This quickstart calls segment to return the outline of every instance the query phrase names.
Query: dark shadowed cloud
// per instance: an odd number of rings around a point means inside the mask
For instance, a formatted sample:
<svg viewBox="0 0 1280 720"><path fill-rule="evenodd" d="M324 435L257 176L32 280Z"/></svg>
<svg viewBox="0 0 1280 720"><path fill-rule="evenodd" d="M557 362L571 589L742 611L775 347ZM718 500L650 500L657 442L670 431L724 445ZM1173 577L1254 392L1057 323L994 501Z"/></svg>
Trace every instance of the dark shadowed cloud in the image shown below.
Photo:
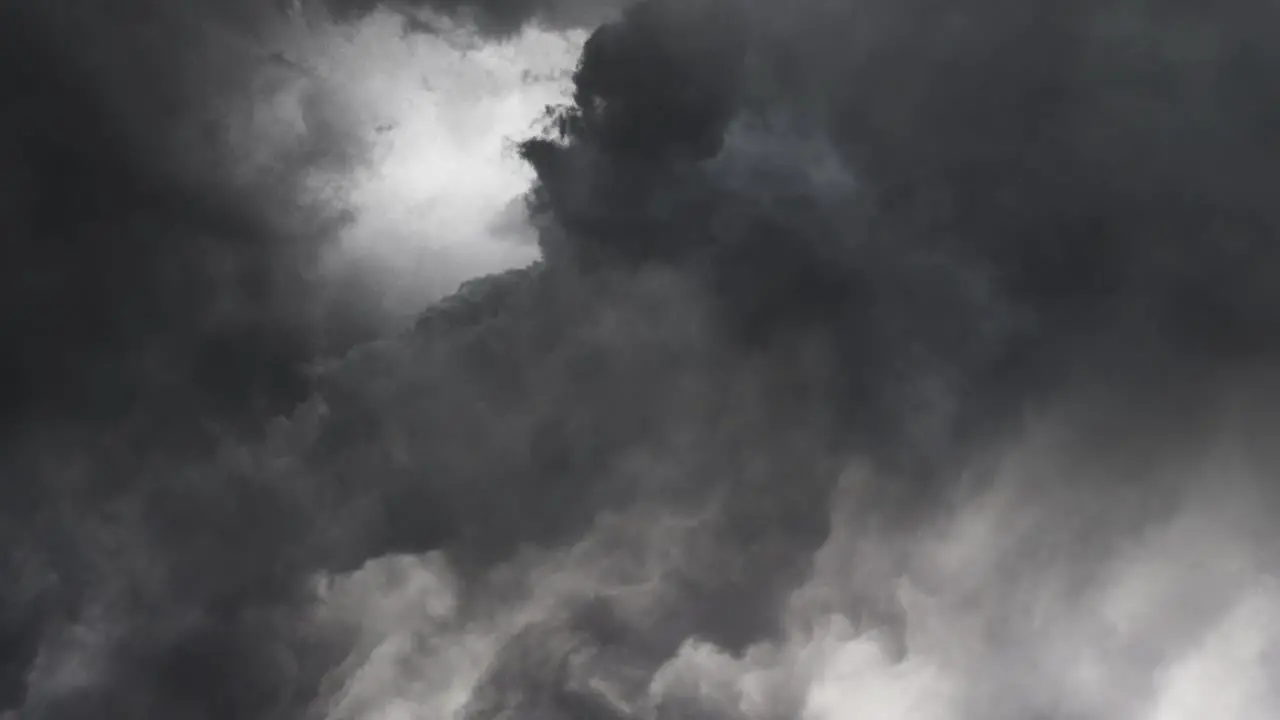
<svg viewBox="0 0 1280 720"><path fill-rule="evenodd" d="M8 421L31 412L55 415L105 413L119 419L135 405L183 416L209 411L211 422L232 420L252 403L274 413L304 392L295 369L324 345L323 329L310 315L317 291L305 277L312 259L343 218L340 210L315 201L304 187L310 172L346 166L358 149L320 95L304 103L308 131L288 150L254 147L245 124L264 85L296 71L273 61L282 52L278 18L257 4L135 3L125 5L16 3L4 11L5 168L5 346L22 350L4 354L10 383L3 408ZM262 152L275 155L262 167L253 167Z"/></svg>

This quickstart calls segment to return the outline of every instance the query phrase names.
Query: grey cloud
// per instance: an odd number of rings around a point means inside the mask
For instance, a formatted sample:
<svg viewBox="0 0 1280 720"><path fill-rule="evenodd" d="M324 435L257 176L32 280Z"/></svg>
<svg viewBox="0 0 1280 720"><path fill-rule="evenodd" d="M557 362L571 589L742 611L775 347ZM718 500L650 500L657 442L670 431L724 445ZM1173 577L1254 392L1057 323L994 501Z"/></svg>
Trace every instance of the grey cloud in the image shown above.
<svg viewBox="0 0 1280 720"><path fill-rule="evenodd" d="M1275 311L1271 256L1271 133L1269 7L1252 1L1213 6L1034 2L692 3L652 0L596 31L582 53L573 101L523 152L539 175L529 199L545 258L533 267L469 283L403 334L363 345L321 369L310 401L272 425L264 443L229 443L220 457L174 456L136 470L115 503L94 503L62 471L75 524L48 511L54 532L28 535L31 565L77 587L71 608L32 641L51 659L75 632L96 632L113 668L69 690L37 672L29 711L73 719L105 707L123 717L375 717L388 707L486 720L534 711L560 718L1107 718L1196 716L1198 667L1224 671L1243 718L1275 708L1248 668L1265 662L1266 644L1244 642L1242 627L1269 628L1279 612L1268 581L1273 467ZM548 14L516 4L481 27L495 31ZM104 537L125 550L115 557L93 552Z"/></svg>

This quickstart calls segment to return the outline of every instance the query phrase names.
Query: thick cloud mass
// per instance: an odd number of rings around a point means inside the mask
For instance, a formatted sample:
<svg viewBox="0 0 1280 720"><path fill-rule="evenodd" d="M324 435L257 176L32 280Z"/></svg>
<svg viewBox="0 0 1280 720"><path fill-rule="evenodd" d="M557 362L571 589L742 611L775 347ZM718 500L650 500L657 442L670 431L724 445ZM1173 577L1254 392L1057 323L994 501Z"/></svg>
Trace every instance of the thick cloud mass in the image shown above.
<svg viewBox="0 0 1280 720"><path fill-rule="evenodd" d="M11 3L3 10L3 112L5 279L5 418L88 412L116 416L135 406L168 406L174 418L208 410L211 421L231 421L247 404L262 403L266 412L278 412L306 392L293 367L306 362L322 345L321 328L307 316L315 290L304 277L309 261L341 218L333 209L311 205L304 183L310 170L347 163L346 141L320 96L308 107L310 132L260 170L248 171L258 147L241 147L246 116L263 84L288 71L272 65L269 55L279 51L272 16L249 4L133 3L118 7L105 4Z"/></svg>
<svg viewBox="0 0 1280 720"><path fill-rule="evenodd" d="M74 533L99 503L135 494L154 455L181 456L220 433L255 433L265 420L292 407L309 393L305 367L318 352L348 344L364 330L358 321L329 312L324 289L310 275L316 257L345 218L310 185L317 177L349 170L360 154L336 105L319 85L302 83L285 59L289 45L285 16L260 3L139 2L17 2L0 8L0 210L3 373L0 414L6 494L3 527L6 548L0 653L6 706L13 703L41 629L33 617L61 612L40 566L27 567L26 547L50 550L44 531ZM278 88L298 84L303 130L276 144L257 130L261 105ZM76 547L64 559L75 566L84 560L86 547ZM59 582L78 583L71 568L59 567Z"/></svg>
<svg viewBox="0 0 1280 720"><path fill-rule="evenodd" d="M1221 3L869 0L847 3L647 0L595 31L583 51L572 100L522 152L538 174L529 199L545 259L532 267L472 282L401 335L362 345L322 369L309 400L270 424L262 442L228 442L208 456L132 446L92 455L74 438L30 446L7 461L29 490L4 530L14 538L4 611L21 716L47 718L685 718L1165 720L1274 717L1280 599L1275 584L1276 377L1275 176L1274 9L1262 2ZM572 23L571 5L434 4L436 10L498 34L523 22ZM160 157L126 145L110 160L134 173L138 157ZM119 128L155 117L122 102ZM148 214L203 205L134 200ZM108 228L103 210L75 228Z"/></svg>

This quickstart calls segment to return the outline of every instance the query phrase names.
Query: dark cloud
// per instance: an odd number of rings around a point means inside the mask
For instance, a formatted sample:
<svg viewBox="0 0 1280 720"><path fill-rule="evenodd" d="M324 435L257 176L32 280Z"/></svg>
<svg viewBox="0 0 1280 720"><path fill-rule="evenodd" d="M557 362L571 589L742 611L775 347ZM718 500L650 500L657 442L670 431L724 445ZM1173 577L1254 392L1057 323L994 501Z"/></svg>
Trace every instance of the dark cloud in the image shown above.
<svg viewBox="0 0 1280 720"><path fill-rule="evenodd" d="M829 654L853 647L857 669L830 682L853 693L867 677L891 683L931 661L963 682L944 700L920 694L937 717L1133 717L1128 699L1157 691L1107 678L1074 695L1054 663L1077 646L1055 634L1036 646L1044 621L1073 639L1107 626L1127 638L1115 679L1151 675L1169 638L1201 629L1253 578L1206 576L1195 606L1117 629L1065 606L1119 584L1109 573L1175 567L1184 542L1247 559L1271 537L1250 519L1274 498L1250 479L1229 485L1247 508L1194 505L1190 530L1174 521L1203 477L1185 469L1222 432L1266 474L1272 460L1258 439L1274 426L1268 372L1277 337L1270 188L1275 185L1270 9L1263 2L1216 5L911 0L855 3L650 0L596 31L584 48L571 105L552 116L550 133L523 146L539 177L529 199L546 258L528 269L476 281L424 313L413 330L356 348L322 371L310 399L253 443L228 442L216 456L103 454L14 452L13 466L46 483L15 533L13 637L41 653L27 675L32 717L361 718L427 684L423 706L480 720L524 712L557 717L842 717L836 690L813 699L814 667L843 669ZM145 144L75 167L113 169L142 186L90 178L148 219L169 209L211 235L241 204L187 205L160 152ZM502 32L531 20L560 24L557 6L471 4L483 31ZM145 299L171 297L158 280L125 262ZM1029 619L1029 577L1053 590ZM83 231L106 228L108 213L89 204ZM435 676L461 682L463 701L442 710L454 689ZM256 196L268 218L282 198ZM103 495L103 476L124 488Z"/></svg>
<svg viewBox="0 0 1280 720"><path fill-rule="evenodd" d="M1037 3L969 2L943 12L925 2L878 6L820 6L791 9L729 3L673 7L652 2L592 37L578 72L576 106L562 115L563 142L536 141L525 147L540 172L542 198L568 232L576 255L621 254L645 258L744 251L748 235L689 230L693 219L708 223L720 215L773 212L778 199L751 196L780 188L735 187L714 164L698 164L737 123L796 127L822 136L859 187L848 194L847 215L795 208L818 243L795 242L797 219L776 217L787 237L769 242L772 258L856 252L926 253L971 258L993 272L995 281L1059 332L1073 320L1106 320L1119 306L1146 313L1158 332L1208 348L1268 336L1267 282L1255 274L1269 251L1271 214L1265 191L1275 170L1266 128L1270 103L1254 82L1275 60L1262 33L1268 11L1262 3L1240 3L1215 11L1135 4L1105 9L1086 2L1053 11ZM713 274L726 275L738 263L710 262ZM809 272L820 273L842 274L824 259ZM744 22L753 29L749 51L740 38ZM790 187L797 204L816 200ZM702 137L714 139L703 154L695 146Z"/></svg>
<svg viewBox="0 0 1280 720"><path fill-rule="evenodd" d="M247 178L237 155L235 114L252 106L255 79L268 71L273 16L252 6L136 3L123 7L18 3L5 8L4 119L6 210L5 346L10 384L3 410L9 421L32 413L125 415L138 405L183 416L208 411L211 421L230 421L251 403L275 412L306 392L295 368L317 351L320 329L307 317L316 289L304 278L310 261L341 218L333 209L307 206L302 184L308 172L325 163L345 163L346 138L324 132L324 100L318 100L308 121L320 128L276 168Z"/></svg>
<svg viewBox="0 0 1280 720"><path fill-rule="evenodd" d="M250 432L308 395L305 365L327 347L339 346L363 332L360 322L340 322L326 316L324 288L308 277L315 257L343 221L343 210L309 198L305 184L313 172L349 168L360 152L329 99L317 91L302 102L307 130L292 148L257 148L243 126L266 88L296 72L272 61L283 42L281 13L257 3L123 3L10 3L0 10L0 187L2 373L0 407L7 486L3 528L6 544L3 620L4 705L12 705L41 630L37 616L69 612L84 579L86 545L72 537L94 523L93 515L146 489L152 458L181 455L223 433ZM56 579L38 556L62 542L70 543ZM267 165L252 167L259 150L271 156Z"/></svg>

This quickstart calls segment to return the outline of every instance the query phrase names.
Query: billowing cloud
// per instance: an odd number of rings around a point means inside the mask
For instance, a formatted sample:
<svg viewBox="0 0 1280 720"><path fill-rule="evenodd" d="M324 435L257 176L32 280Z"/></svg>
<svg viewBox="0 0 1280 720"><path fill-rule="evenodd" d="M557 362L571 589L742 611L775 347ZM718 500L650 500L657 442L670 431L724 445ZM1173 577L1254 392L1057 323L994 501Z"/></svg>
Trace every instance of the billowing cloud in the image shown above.
<svg viewBox="0 0 1280 720"><path fill-rule="evenodd" d="M938 719L1271 717L1278 703L1267 681L1277 650L1273 512L1276 317L1268 188L1273 186L1270 8L1251 1L1201 8L1084 2L768 2L649 0L595 30L583 46L571 99L521 151L536 175L527 201L543 258L537 264L467 283L404 332L362 345L320 368L308 400L269 424L262 441L230 440L213 453L124 453L112 467L83 452L13 455L44 488L12 524L20 544L12 615L33 650L22 712L36 717L403 718L929 718ZM555 7L467 5L488 42L524 22L556 24ZM441 17L467 21L461 5L444 4Z"/></svg>

